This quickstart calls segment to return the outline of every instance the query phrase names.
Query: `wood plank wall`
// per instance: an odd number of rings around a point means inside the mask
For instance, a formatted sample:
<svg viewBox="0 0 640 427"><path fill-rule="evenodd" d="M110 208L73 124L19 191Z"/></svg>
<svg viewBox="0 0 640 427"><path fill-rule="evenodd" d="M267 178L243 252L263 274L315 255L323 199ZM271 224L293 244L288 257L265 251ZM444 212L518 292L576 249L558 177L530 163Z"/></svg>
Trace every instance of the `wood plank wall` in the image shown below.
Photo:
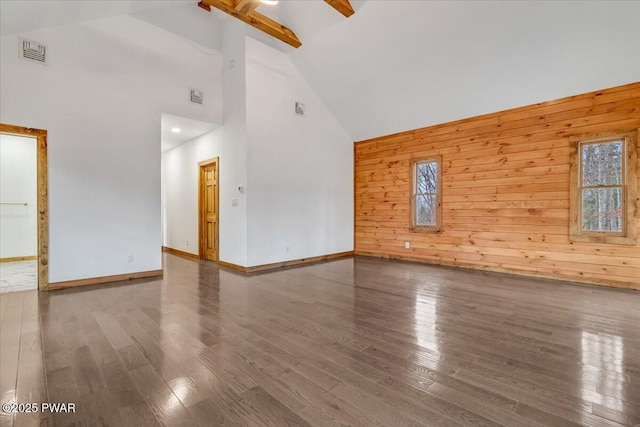
<svg viewBox="0 0 640 427"><path fill-rule="evenodd" d="M622 86L359 142L355 146L355 253L359 254L417 261L640 289L640 246L622 246L606 244L574 243L569 242L569 137L575 135L640 127L640 82ZM410 204L410 159L438 154L443 157L443 228L437 235L409 232ZM405 241L410 242L410 249L405 249Z"/></svg>

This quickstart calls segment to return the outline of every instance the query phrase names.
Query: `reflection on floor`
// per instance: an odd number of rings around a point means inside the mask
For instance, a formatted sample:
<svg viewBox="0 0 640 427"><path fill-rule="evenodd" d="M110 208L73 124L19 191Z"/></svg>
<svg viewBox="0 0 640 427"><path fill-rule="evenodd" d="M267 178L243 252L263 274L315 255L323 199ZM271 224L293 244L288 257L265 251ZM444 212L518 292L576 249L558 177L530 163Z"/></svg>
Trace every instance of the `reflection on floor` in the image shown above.
<svg viewBox="0 0 640 427"><path fill-rule="evenodd" d="M0 293L9 292L22 291L26 290L37 289L37 260L30 260L28 261L10 262L0 263Z"/></svg>
<svg viewBox="0 0 640 427"><path fill-rule="evenodd" d="M0 294L0 405L9 402L74 402L75 412L0 413L0 426L44 425L65 426L335 426L562 427L572 426L615 427L640 425L640 292L586 286L499 274L357 257L267 273L247 275L219 268L216 264L164 254L164 277L45 292L30 291Z"/></svg>

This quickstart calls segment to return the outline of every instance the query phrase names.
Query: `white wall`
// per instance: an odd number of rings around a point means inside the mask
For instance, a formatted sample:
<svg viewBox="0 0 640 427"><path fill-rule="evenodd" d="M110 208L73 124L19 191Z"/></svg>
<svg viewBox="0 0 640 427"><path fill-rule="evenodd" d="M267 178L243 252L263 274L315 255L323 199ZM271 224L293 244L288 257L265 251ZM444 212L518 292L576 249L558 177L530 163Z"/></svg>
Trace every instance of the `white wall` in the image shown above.
<svg viewBox="0 0 640 427"><path fill-rule="evenodd" d="M245 24L231 17L226 17L223 23L222 43L223 47L223 100L224 126L220 133L223 143L220 156L219 174L220 182L219 197L220 221L219 225L220 241L220 259L238 265L247 266L247 196L236 191L239 185L245 186L247 181L247 132L246 99L247 95L246 72L246 45ZM232 199L237 199L237 206L232 206Z"/></svg>
<svg viewBox="0 0 640 427"><path fill-rule="evenodd" d="M48 67L18 59L18 36L12 35L1 37L0 62L0 122L48 130L50 232L49 261L51 282L161 269L160 134L160 116L162 112L213 122L220 122L221 106L209 101L218 99L220 56L202 54L190 44L172 34L129 16L123 16L76 25L35 31L23 36L48 44L50 60ZM188 86L207 91L204 106L190 105L187 98ZM133 255L134 262L127 263L128 255Z"/></svg>
<svg viewBox="0 0 640 427"><path fill-rule="evenodd" d="M5 205L0 205L0 258L11 258L37 255L37 139L1 134L0 139L0 203L27 203L27 206Z"/></svg>
<svg viewBox="0 0 640 427"><path fill-rule="evenodd" d="M248 265L259 265L353 250L353 141L302 76L287 55L255 40L247 39L247 108L248 152ZM305 118L294 114L294 105L296 101L304 102L306 110Z"/></svg>

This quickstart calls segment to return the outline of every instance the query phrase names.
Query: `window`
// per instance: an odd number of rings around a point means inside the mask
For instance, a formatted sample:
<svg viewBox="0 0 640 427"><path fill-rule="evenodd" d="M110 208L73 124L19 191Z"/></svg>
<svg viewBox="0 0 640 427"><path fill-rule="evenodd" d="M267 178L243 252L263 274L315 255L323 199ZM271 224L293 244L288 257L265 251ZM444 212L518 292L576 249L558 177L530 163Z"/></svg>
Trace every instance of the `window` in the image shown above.
<svg viewBox="0 0 640 427"><path fill-rule="evenodd" d="M411 228L413 231L436 232L440 230L441 220L441 160L440 156L412 161L412 167Z"/></svg>
<svg viewBox="0 0 640 427"><path fill-rule="evenodd" d="M637 212L636 208L637 180L636 176L637 158L637 131L621 131L571 137L571 165L570 236L572 241L597 243L636 244L637 230L636 222Z"/></svg>

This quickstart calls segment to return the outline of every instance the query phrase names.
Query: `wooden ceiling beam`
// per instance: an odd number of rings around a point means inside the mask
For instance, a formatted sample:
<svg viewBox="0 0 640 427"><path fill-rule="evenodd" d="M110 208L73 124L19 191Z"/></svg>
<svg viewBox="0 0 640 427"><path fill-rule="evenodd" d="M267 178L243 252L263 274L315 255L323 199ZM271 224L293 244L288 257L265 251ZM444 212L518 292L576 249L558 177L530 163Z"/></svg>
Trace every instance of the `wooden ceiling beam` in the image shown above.
<svg viewBox="0 0 640 427"><path fill-rule="evenodd" d="M209 11L212 6L252 26L257 29L266 33L296 48L303 45L292 30L265 16L254 10L259 4L259 0L202 0L197 6Z"/></svg>
<svg viewBox="0 0 640 427"><path fill-rule="evenodd" d="M326 3L330 5L335 9L346 17L349 17L355 13L355 12L349 0L325 0Z"/></svg>
<svg viewBox="0 0 640 427"><path fill-rule="evenodd" d="M241 0L236 3L235 9L240 13L246 15L255 10L260 3L260 1L258 0Z"/></svg>

